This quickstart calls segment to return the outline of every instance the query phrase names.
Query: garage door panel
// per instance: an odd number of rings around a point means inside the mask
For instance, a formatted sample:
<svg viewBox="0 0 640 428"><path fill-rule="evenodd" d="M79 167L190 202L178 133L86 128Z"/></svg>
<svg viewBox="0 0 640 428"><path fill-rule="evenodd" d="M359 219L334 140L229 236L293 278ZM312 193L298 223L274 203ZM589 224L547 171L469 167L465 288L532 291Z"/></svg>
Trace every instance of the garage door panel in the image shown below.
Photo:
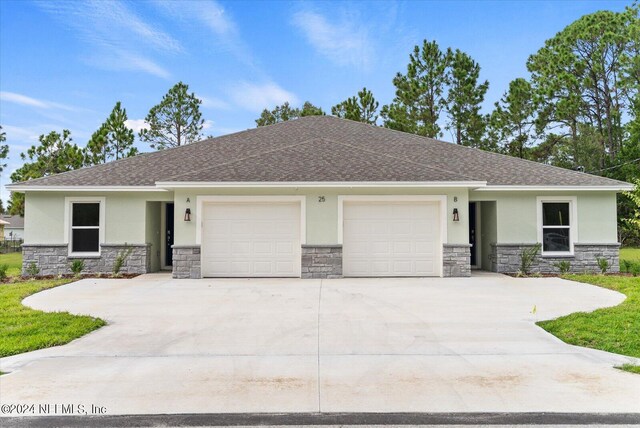
<svg viewBox="0 0 640 428"><path fill-rule="evenodd" d="M373 261L372 262L372 266L374 275L383 276L387 276L390 272L390 262L387 260L375 260Z"/></svg>
<svg viewBox="0 0 640 428"><path fill-rule="evenodd" d="M347 202L343 205L343 270L345 276L440 276L442 251L440 224L440 210L438 202Z"/></svg>
<svg viewBox="0 0 640 428"><path fill-rule="evenodd" d="M292 255L294 254L294 250L293 246L291 242L276 242L275 244L276 248L275 250L276 254L285 256L286 255Z"/></svg>
<svg viewBox="0 0 640 428"><path fill-rule="evenodd" d="M301 237L300 232L300 206L299 202L287 203L260 203L219 203L205 204L203 208L202 237L202 275L206 277L258 277L263 276L267 277L300 276Z"/></svg>

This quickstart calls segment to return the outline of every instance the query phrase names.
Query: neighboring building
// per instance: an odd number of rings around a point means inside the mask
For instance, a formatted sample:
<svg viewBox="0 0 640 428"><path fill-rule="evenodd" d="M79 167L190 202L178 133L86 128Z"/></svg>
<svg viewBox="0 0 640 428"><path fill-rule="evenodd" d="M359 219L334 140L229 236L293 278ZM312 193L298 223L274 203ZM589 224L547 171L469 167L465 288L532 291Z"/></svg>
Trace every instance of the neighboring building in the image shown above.
<svg viewBox="0 0 640 428"><path fill-rule="evenodd" d="M597 270L596 257L606 257L618 271L616 193L633 188L627 183L328 116L314 116L224 136L168 150L161 151L8 186L11 191L25 192L25 220L24 267L36 262L42 274L68 273L71 258L84 258L87 270L110 272L117 254L130 245L133 249L124 270L130 272L149 272L170 268L176 278L223 277L283 277L328 278L347 276L469 276L472 268L512 273L519 269L521 251L541 242L543 252L534 265L533 271L556 272L555 262L569 260L573 271Z"/></svg>
<svg viewBox="0 0 640 428"><path fill-rule="evenodd" d="M3 240L6 239L5 236L5 227L9 225L9 222L2 220L0 220L0 236L4 237L2 238Z"/></svg>
<svg viewBox="0 0 640 428"><path fill-rule="evenodd" d="M6 240L18 240L23 239L24 235L24 217L17 215L1 215L0 219L8 223L4 227L4 231L3 235Z"/></svg>

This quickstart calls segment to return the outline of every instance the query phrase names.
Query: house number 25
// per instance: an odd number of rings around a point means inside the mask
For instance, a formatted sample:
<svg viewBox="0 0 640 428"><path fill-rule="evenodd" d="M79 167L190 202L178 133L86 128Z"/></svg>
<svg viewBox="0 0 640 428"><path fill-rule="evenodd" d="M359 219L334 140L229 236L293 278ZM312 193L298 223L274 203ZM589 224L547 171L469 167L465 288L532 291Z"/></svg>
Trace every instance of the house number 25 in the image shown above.
<svg viewBox="0 0 640 428"><path fill-rule="evenodd" d="M325 196L318 196L318 202L320 203L324 203L325 201Z"/></svg>

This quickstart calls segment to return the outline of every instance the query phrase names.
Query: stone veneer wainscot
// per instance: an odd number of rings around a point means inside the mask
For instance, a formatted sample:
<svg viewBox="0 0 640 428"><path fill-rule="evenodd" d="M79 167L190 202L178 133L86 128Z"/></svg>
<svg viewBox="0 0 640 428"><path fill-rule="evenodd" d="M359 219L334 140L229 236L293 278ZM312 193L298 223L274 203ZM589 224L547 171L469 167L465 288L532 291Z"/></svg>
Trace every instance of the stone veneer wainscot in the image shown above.
<svg viewBox="0 0 640 428"><path fill-rule="evenodd" d="M83 273L100 273L109 274L113 272L116 256L129 248L133 249L121 268L120 273L137 274L147 273L150 269L150 244L101 244L101 255L89 256L68 256L68 244L22 244L22 251L23 256L22 273L26 276L27 268L34 262L39 270L38 276L72 274L70 267L72 260L82 259L85 265Z"/></svg>
<svg viewBox="0 0 640 428"><path fill-rule="evenodd" d="M597 262L598 257L607 259L610 265L609 272L619 272L619 243L606 244L596 243L575 243L573 256L554 256L538 254L531 268L531 273L559 273L559 268L555 265L561 261L567 261L571 263L571 273L601 272ZM520 270L521 260L521 254L524 249L533 248L533 244L491 244L492 252L490 256L492 271L500 273L516 273Z"/></svg>

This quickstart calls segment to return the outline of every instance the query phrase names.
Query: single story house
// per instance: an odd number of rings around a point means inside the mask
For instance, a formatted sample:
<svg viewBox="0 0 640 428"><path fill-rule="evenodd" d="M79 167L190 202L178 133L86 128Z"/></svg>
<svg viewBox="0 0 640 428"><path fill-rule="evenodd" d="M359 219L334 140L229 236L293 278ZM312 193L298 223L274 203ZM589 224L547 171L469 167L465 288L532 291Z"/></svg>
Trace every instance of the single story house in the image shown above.
<svg viewBox="0 0 640 428"><path fill-rule="evenodd" d="M314 278L405 276L469 276L473 268L499 272L518 272L522 250L541 244L541 252L532 269L541 272L557 271L557 261L570 261L572 271L597 270L597 257L607 258L615 272L618 268L616 193L633 188L627 183L329 116L314 116L244 131L183 146L11 185L10 191L25 192L24 269L35 263L41 275L68 273L71 259L84 258L87 271L111 272L116 256L130 249L123 272L151 272L171 269L175 278L228 277L291 277Z"/></svg>
<svg viewBox="0 0 640 428"><path fill-rule="evenodd" d="M19 240L23 239L24 235L24 217L17 215L1 215L0 220L8 222L8 224L4 226L4 240Z"/></svg>

